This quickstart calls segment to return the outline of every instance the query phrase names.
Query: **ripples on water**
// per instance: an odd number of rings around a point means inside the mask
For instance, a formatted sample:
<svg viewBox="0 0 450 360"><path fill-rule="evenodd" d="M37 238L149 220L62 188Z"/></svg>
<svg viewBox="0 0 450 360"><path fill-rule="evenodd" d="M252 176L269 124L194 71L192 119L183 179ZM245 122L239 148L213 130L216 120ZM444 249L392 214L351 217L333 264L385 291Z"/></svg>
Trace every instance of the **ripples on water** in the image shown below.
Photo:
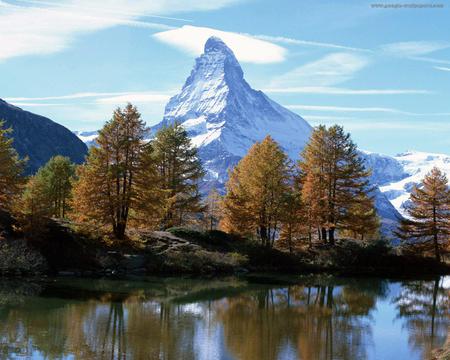
<svg viewBox="0 0 450 360"><path fill-rule="evenodd" d="M277 278L203 280L169 278L126 281L118 280L58 279L42 283L31 283L0 281L0 359L18 358L33 359L225 359L260 360L284 359L382 359L428 359L432 350L445 344L450 320L449 277L440 277L424 280L392 281L376 279L356 279L319 276L283 279Z"/></svg>

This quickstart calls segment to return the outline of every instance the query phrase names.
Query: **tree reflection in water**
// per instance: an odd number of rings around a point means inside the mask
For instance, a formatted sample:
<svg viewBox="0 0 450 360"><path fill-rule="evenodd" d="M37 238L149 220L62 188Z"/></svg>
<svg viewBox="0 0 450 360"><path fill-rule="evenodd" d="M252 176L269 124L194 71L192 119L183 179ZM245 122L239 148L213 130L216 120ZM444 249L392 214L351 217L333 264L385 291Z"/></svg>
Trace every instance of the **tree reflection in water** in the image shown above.
<svg viewBox="0 0 450 360"><path fill-rule="evenodd" d="M398 296L394 300L398 313L397 318L404 320L404 326L407 328L409 336L409 343L417 352L421 353L423 358L429 358L432 350L442 345L445 341L447 337L450 317L450 289L445 286L443 277L437 277L433 280L408 281L402 285L402 290Z"/></svg>
<svg viewBox="0 0 450 360"><path fill-rule="evenodd" d="M337 359L366 359L375 346L372 334L376 321L378 300L387 299L408 331L411 353L418 351L421 359L426 359L432 349L440 346L445 342L449 320L450 300L441 278L430 281L409 281L401 284L399 294L390 295L390 289L399 285L376 279L369 280L343 279L318 277L301 280L295 285L264 285L238 280L223 281L187 280L160 280L149 282L91 281L87 284L79 281L26 286L22 285L0 286L0 358L8 358L17 355L36 358L55 359L70 357L89 359L231 359L253 360L292 359L322 360Z"/></svg>

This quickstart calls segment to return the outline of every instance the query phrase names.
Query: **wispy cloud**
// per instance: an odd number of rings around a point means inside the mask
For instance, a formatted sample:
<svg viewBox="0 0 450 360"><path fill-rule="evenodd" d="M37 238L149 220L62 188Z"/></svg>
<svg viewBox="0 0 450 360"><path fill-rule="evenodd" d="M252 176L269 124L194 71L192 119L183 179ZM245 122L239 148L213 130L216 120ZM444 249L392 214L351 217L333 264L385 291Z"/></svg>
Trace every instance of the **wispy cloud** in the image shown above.
<svg viewBox="0 0 450 360"><path fill-rule="evenodd" d="M450 42L438 41L409 41L407 42L401 42L386 44L381 46L381 50L386 53L392 55L404 57L414 57L428 54L436 51L445 49L450 47Z"/></svg>
<svg viewBox="0 0 450 360"><path fill-rule="evenodd" d="M249 35L224 31L206 27L198 27L189 25L185 25L180 28L157 33L152 36L156 39L194 55L200 55L203 51L205 43L209 37L216 36L220 38L232 49L238 60L242 62L259 63L271 63L283 61L285 59L286 51L283 47L279 46L268 41L262 40Z"/></svg>
<svg viewBox="0 0 450 360"><path fill-rule="evenodd" d="M71 100L91 98L97 98L97 102L110 102L109 99L134 99L146 96L153 96L162 98L166 98L173 94L174 90L168 91L155 91L133 92L82 92L71 94L55 96L39 97L9 97L5 98L6 101L11 102L34 101L66 100Z"/></svg>
<svg viewBox="0 0 450 360"><path fill-rule="evenodd" d="M450 67L446 67L436 66L434 68L441 71L450 72Z"/></svg>
<svg viewBox="0 0 450 360"><path fill-rule="evenodd" d="M310 41L292 38L280 36L256 35L250 35L256 38L263 40L280 43L288 45L295 45L311 47L316 47L332 49L337 50L345 50L370 53L374 52L373 50L364 48L352 47L338 44Z"/></svg>
<svg viewBox="0 0 450 360"><path fill-rule="evenodd" d="M368 65L369 61L368 57L357 54L339 52L326 55L318 60L311 62L296 68L272 80L270 88L290 87L294 88L314 85L322 88L344 82L350 79L359 71Z"/></svg>
<svg viewBox="0 0 450 360"><path fill-rule="evenodd" d="M129 94L107 97L103 97L96 100L97 103L106 104L120 104L130 102L137 104L144 103L166 103L170 99L170 95L166 94L150 93L129 93Z"/></svg>
<svg viewBox="0 0 450 360"><path fill-rule="evenodd" d="M35 54L48 54L60 51L66 48L80 35L120 25L145 27L154 29L165 30L172 28L168 25L159 23L142 21L142 17L155 17L167 19L168 14L191 10L209 10L223 7L236 1L234 0L219 0L214 2L203 0L184 1L144 0L119 0L106 2L98 0L64 0L57 2L41 2L29 0L21 2L34 4L30 6L20 6L2 2L0 8L0 60L20 56ZM182 21L186 19L176 19Z"/></svg>
<svg viewBox="0 0 450 360"><path fill-rule="evenodd" d="M429 94L433 92L428 90L414 89L352 89L336 87L318 87L306 86L304 87L286 87L270 88L264 89L265 92L270 93L295 93L316 94L339 95L392 95L415 94Z"/></svg>
<svg viewBox="0 0 450 360"><path fill-rule="evenodd" d="M294 110L313 111L326 112L349 113L355 112L356 113L364 112L367 113L390 113L402 115L417 116L438 116L436 117L445 116L450 116L449 112L423 113L418 113L405 111L398 109L394 108L382 107L346 107L338 106L316 105L291 105L284 105L288 108Z"/></svg>
<svg viewBox="0 0 450 360"><path fill-rule="evenodd" d="M349 107L333 106L311 105L286 105L287 108L295 110L315 111L328 112L371 112L394 113L403 113L402 111L395 109L391 108L379 107Z"/></svg>

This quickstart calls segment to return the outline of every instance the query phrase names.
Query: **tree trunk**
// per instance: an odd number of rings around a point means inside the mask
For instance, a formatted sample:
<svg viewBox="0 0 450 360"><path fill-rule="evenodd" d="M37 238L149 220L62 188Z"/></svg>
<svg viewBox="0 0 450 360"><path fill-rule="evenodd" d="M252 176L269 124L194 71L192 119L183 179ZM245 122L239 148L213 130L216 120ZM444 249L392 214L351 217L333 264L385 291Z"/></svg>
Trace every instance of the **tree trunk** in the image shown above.
<svg viewBox="0 0 450 360"><path fill-rule="evenodd" d="M328 230L329 239L329 243L332 245L336 244L335 243L335 229L336 228L332 227Z"/></svg>
<svg viewBox="0 0 450 360"><path fill-rule="evenodd" d="M433 238L435 254L436 260L437 262L441 262L440 252L439 250L438 237L436 233L435 233Z"/></svg>
<svg viewBox="0 0 450 360"><path fill-rule="evenodd" d="M321 235L322 241L325 243L323 244L327 244L327 230L325 228L321 228Z"/></svg>

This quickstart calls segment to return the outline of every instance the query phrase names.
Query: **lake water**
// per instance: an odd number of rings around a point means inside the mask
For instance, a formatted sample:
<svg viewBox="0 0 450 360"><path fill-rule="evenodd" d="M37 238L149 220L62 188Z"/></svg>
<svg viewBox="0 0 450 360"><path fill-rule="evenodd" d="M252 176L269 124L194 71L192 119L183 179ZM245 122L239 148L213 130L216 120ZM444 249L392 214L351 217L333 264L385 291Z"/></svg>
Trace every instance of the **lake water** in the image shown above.
<svg viewBox="0 0 450 360"><path fill-rule="evenodd" d="M206 360L223 359L267 360L278 359L361 359L400 360L427 359L431 351L445 343L450 322L450 277L439 277L422 280L401 280L338 278L323 276L276 278L260 276L252 278L231 278L210 280L170 278L151 278L128 280L52 279L42 283L0 281L0 359L202 359Z"/></svg>

